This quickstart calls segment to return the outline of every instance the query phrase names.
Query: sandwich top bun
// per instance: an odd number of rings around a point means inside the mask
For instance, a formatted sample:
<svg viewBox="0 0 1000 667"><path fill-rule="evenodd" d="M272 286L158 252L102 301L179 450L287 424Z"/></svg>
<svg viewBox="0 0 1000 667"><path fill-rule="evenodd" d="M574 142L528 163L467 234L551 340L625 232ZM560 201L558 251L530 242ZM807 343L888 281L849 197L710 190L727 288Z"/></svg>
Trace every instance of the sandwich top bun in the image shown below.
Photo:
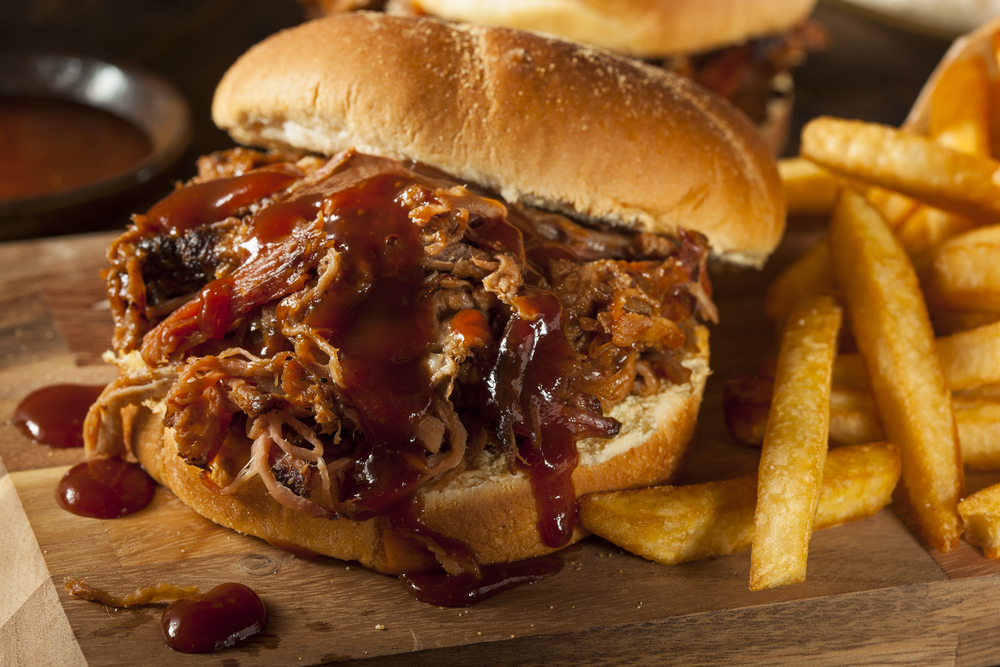
<svg viewBox="0 0 1000 667"><path fill-rule="evenodd" d="M564 213L582 220L674 235L682 227L706 234L716 255L739 264L761 266L782 237L785 215L779 176L768 148L749 122L728 104L677 75L585 46L510 29L454 24L423 18L356 12L316 20L276 34L250 50L223 77L212 104L214 121L240 143L269 147L293 147L330 155L350 147L371 154L417 160L500 193L505 199Z"/></svg>
<svg viewBox="0 0 1000 667"><path fill-rule="evenodd" d="M420 0L415 3L421 10L449 20L481 23L523 29L537 30L632 56L649 58L708 50L762 36L781 32L806 18L815 4L815 0L529 0Z"/></svg>

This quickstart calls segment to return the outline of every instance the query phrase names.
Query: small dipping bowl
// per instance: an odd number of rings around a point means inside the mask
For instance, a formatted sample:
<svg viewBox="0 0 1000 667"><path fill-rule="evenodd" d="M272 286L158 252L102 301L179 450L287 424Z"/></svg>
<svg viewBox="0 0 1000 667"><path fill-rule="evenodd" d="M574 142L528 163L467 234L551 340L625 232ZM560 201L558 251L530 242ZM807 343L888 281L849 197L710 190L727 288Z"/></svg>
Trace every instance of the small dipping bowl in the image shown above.
<svg viewBox="0 0 1000 667"><path fill-rule="evenodd" d="M151 203L168 189L166 173L184 152L193 137L188 104L174 86L156 75L134 68L121 66L86 57L32 54L0 54L0 97L16 100L59 100L96 108L112 114L145 134L152 150L125 169L99 181L64 190L17 199L0 200L0 241L83 232L101 229L124 229L130 213L143 210L147 201ZM154 183L159 191L153 197Z"/></svg>

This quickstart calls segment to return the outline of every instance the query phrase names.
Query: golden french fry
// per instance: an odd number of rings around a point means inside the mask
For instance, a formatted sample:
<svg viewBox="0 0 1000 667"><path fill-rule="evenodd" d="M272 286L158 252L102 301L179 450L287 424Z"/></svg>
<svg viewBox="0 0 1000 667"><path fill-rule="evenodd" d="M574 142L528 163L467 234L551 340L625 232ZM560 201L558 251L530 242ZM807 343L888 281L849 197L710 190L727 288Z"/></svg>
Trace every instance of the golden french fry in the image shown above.
<svg viewBox="0 0 1000 667"><path fill-rule="evenodd" d="M989 74L984 60L979 56L953 63L941 73L931 97L928 135L938 144L962 152L989 157L991 138L990 120L991 96ZM922 205L908 217L904 223L895 227L897 237L918 266L923 265L928 255L949 238L974 228L980 224L975 219Z"/></svg>
<svg viewBox="0 0 1000 667"><path fill-rule="evenodd" d="M842 317L841 307L829 296L818 296L799 301L793 308L784 326L777 364L773 397L762 447L758 476L757 497L751 555L750 590L759 590L805 581L808 553L829 439L829 403L832 369Z"/></svg>
<svg viewBox="0 0 1000 667"><path fill-rule="evenodd" d="M770 285L765 296L764 307L765 316L776 327L781 328L794 303L801 298L828 293L834 288L834 279L828 243L824 238L803 254L795 261L783 270Z"/></svg>
<svg viewBox="0 0 1000 667"><path fill-rule="evenodd" d="M991 144L992 144L990 154L994 156L1000 156L1000 115L994 111L990 114ZM1000 66L1000 32L991 35L991 42L992 52L994 56L994 64ZM996 101L1000 100L1000 80L996 79L991 80L991 99L996 107Z"/></svg>
<svg viewBox="0 0 1000 667"><path fill-rule="evenodd" d="M662 486L636 490L591 494L580 498L578 515L583 528L633 553L662 564L672 564L732 553L750 547L754 528L753 519L757 485L756 474L724 481L684 486ZM900 474L899 450L891 444L882 443L837 448L828 452L813 529L821 529L868 517L889 503Z"/></svg>
<svg viewBox="0 0 1000 667"><path fill-rule="evenodd" d="M840 187L840 181L828 171L809 161L802 158L786 158L778 161L778 167L784 190L788 216L805 215L827 215L831 211Z"/></svg>
<svg viewBox="0 0 1000 667"><path fill-rule="evenodd" d="M981 547L985 555L990 558L1000 558L1000 484L979 491L964 499L959 505L959 511L965 524L965 540L971 544Z"/></svg>
<svg viewBox="0 0 1000 667"><path fill-rule="evenodd" d="M896 229L921 205L918 201L910 197L876 186L870 186L865 190L864 195L867 201L876 209L891 228Z"/></svg>
<svg viewBox="0 0 1000 667"><path fill-rule="evenodd" d="M991 102L991 87L989 74L985 60L978 56L953 63L943 70L932 93L928 133L936 142L959 151L986 156L991 154L990 120Z"/></svg>
<svg viewBox="0 0 1000 667"><path fill-rule="evenodd" d="M1000 321L937 338L935 344L943 373L948 387L953 391L959 391L1000 382ZM848 353L838 356L834 363L834 385L859 389L866 391L868 386L868 377L861 354Z"/></svg>
<svg viewBox="0 0 1000 667"><path fill-rule="evenodd" d="M932 261L931 255L947 240L979 226L978 222L974 219L927 206L920 206L904 221L895 230L895 234L916 265L921 266L928 264Z"/></svg>
<svg viewBox="0 0 1000 667"><path fill-rule="evenodd" d="M831 221L830 240L835 273L845 298L856 342L865 362L881 422L887 437L901 448L904 483L922 531L929 543L942 552L957 547L962 525L956 505L964 493L964 478L955 421L948 388L938 356L927 311L912 264L880 216L861 197L846 189L839 199Z"/></svg>
<svg viewBox="0 0 1000 667"><path fill-rule="evenodd" d="M952 404L958 431L964 467L979 470L1000 470L1000 383L981 386L952 395ZM835 360L834 383L831 388L829 404L829 438L831 446L855 445L882 441L885 437L878 419L872 397L867 388L845 387L836 385L837 366L844 356ZM738 442L751 446L761 446L767 423L773 380L756 376L739 376L727 382L723 408L727 427ZM853 359L860 359L859 355L847 355Z"/></svg>
<svg viewBox="0 0 1000 667"><path fill-rule="evenodd" d="M953 400L953 407L958 425L963 462L966 467L977 470L1000 470L1000 400L974 397L956 396Z"/></svg>
<svg viewBox="0 0 1000 667"><path fill-rule="evenodd" d="M837 173L895 191L942 209L984 220L1000 219L1000 184L993 179L1000 167L1000 162L987 157L963 153L934 143L927 137L915 135L883 125L822 117L809 122L802 131L801 155Z"/></svg>
<svg viewBox="0 0 1000 667"><path fill-rule="evenodd" d="M935 252L923 277L929 303L938 308L990 311L1000 309L1000 260L1000 223L975 229L954 237L943 243Z"/></svg>
<svg viewBox="0 0 1000 667"><path fill-rule="evenodd" d="M933 304L929 303L930 313L935 332L940 336L949 335L1000 321L1000 311L960 310L934 308Z"/></svg>
<svg viewBox="0 0 1000 667"><path fill-rule="evenodd" d="M739 376L730 377L725 386L723 402L723 410L727 428L734 439L741 444L758 447L762 445L769 415L774 380L757 376ZM831 387L829 402L829 439L831 445L864 444L884 439L870 392L867 387L859 389L842 387L835 384Z"/></svg>
<svg viewBox="0 0 1000 667"><path fill-rule="evenodd" d="M966 331L938 338L936 342L938 352L948 385L953 391L973 388L980 385L991 384L1000 382L1000 321Z"/></svg>
<svg viewBox="0 0 1000 667"><path fill-rule="evenodd" d="M830 408L830 445L843 445L862 444L881 441L884 437L870 392L866 390L847 389L835 387L831 389Z"/></svg>
<svg viewBox="0 0 1000 667"><path fill-rule="evenodd" d="M964 467L979 470L1000 470L1000 384L982 386L952 397L952 403L959 436ZM881 441L885 437L878 420L871 394L866 391L832 385L830 397L829 437L831 446L855 445ZM757 400L749 405L733 401L725 407L726 422L731 432L742 444L760 447L767 421L768 400ZM770 381L755 377L754 382L759 383L758 394L770 387Z"/></svg>

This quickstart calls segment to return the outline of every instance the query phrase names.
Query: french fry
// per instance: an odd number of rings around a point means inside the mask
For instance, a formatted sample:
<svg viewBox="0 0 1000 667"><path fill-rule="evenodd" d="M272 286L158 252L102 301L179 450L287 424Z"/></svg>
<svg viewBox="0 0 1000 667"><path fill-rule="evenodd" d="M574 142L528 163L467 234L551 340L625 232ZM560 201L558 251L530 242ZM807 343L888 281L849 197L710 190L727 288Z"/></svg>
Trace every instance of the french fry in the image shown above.
<svg viewBox="0 0 1000 667"><path fill-rule="evenodd" d="M929 302L930 313L935 332L940 336L953 334L1000 321L1000 311L960 310L934 308Z"/></svg>
<svg viewBox="0 0 1000 667"><path fill-rule="evenodd" d="M831 390L830 409L830 445L845 445L862 444L881 441L885 438L876 414L875 405L870 392L851 389L835 388Z"/></svg>
<svg viewBox="0 0 1000 667"><path fill-rule="evenodd" d="M662 564L673 564L732 553L749 548L752 542L757 481L756 474L724 481L684 486L662 486L636 490L592 494L580 497L578 514L582 526L591 532L633 553ZM900 474L899 450L891 444L881 443L838 448L830 451L826 459L813 529L817 530L865 518L872 515L889 503Z"/></svg>
<svg viewBox="0 0 1000 667"><path fill-rule="evenodd" d="M937 308L962 309L988 311L1000 308L1000 264L997 260L1000 255L1000 223L979 228L954 237L943 243L934 254L924 275L924 281L928 302Z"/></svg>
<svg viewBox="0 0 1000 667"><path fill-rule="evenodd" d="M978 386L1000 383L1000 321L972 329L936 338L935 345L947 385L953 391L971 389ZM863 360L859 354L848 353L838 356L834 363L834 385L866 390L868 386L868 379Z"/></svg>
<svg viewBox="0 0 1000 667"><path fill-rule="evenodd" d="M828 215L832 209L841 185L839 180L828 171L809 161L802 158L786 158L778 161L779 174L783 184L788 216L805 215L813 216Z"/></svg>
<svg viewBox="0 0 1000 667"><path fill-rule="evenodd" d="M839 174L898 192L939 208L975 218L990 221L1000 218L1000 184L993 179L1000 166L1000 162L987 157L967 154L933 143L929 138L912 134L883 125L822 117L811 121L803 128L801 150L803 156Z"/></svg>
<svg viewBox="0 0 1000 667"><path fill-rule="evenodd" d="M765 316L777 328L781 327L796 301L805 297L829 293L835 286L828 241L824 238L817 243L786 268L770 285L765 296L764 307Z"/></svg>
<svg viewBox="0 0 1000 667"><path fill-rule="evenodd" d="M967 468L977 470L1000 470L1000 400L983 398L956 396L953 400L953 407L958 425L963 462Z"/></svg>
<svg viewBox="0 0 1000 667"><path fill-rule="evenodd" d="M1000 382L1000 322L938 338L936 344L943 370L949 386L953 391L973 388L982 385Z"/></svg>
<svg viewBox="0 0 1000 667"><path fill-rule="evenodd" d="M894 230L897 238L919 268L930 263L936 250L949 239L979 226L978 222L974 219L927 206L920 206Z"/></svg>
<svg viewBox="0 0 1000 667"><path fill-rule="evenodd" d="M928 135L935 143L961 152L989 157L991 153L991 96L989 75L984 59L978 56L953 63L942 71L931 97ZM978 222L971 218L931 207L922 206L895 228L897 237L918 266L925 263L927 255L949 238L978 226Z"/></svg>
<svg viewBox="0 0 1000 667"><path fill-rule="evenodd" d="M877 186L870 186L865 189L864 195L867 201L876 209L891 228L896 229L920 206L919 202L912 198Z"/></svg>
<svg viewBox="0 0 1000 667"><path fill-rule="evenodd" d="M1000 558L1000 484L979 491L966 498L958 505L965 527L965 540L971 544L981 547L985 555L990 558Z"/></svg>
<svg viewBox="0 0 1000 667"><path fill-rule="evenodd" d="M888 438L901 447L904 484L924 535L931 545L944 553L956 547L962 530L956 504L964 494L964 479L957 433L949 392L939 360L927 311L912 264L878 213L859 196L849 190L844 190L834 211L829 231L835 273L844 296L858 348L866 362L880 420Z"/></svg>
<svg viewBox="0 0 1000 667"><path fill-rule="evenodd" d="M943 70L932 93L928 133L937 143L967 153L986 156L991 154L990 120L991 102L990 78L985 60L979 56L964 60L956 61Z"/></svg>
<svg viewBox="0 0 1000 667"><path fill-rule="evenodd" d="M959 436L963 463L966 468L981 470L1000 470L1000 385L986 385L971 392L953 396L952 403ZM830 400L829 435L831 446L855 445L881 441L885 436L879 423L871 393L835 386L831 388ZM732 434L742 445L761 446L770 402L759 398L750 406L741 404L731 396L731 403L725 407L726 424ZM770 386L770 381L763 378L752 378L751 383L757 385L756 393L761 396Z"/></svg>
<svg viewBox="0 0 1000 667"><path fill-rule="evenodd" d="M792 310L784 326L778 359L772 402L761 451L751 556L750 590L759 590L805 581L808 553L829 439L829 400L832 369L842 317L841 309L831 297L820 296L799 301Z"/></svg>
<svg viewBox="0 0 1000 667"><path fill-rule="evenodd" d="M734 376L726 383L723 400L723 409L725 421L730 434L740 444L755 447L762 446L770 409L773 380L757 376ZM829 440L831 446L861 444L876 442L884 439L870 392L866 389L852 389L833 385L830 392L829 407Z"/></svg>

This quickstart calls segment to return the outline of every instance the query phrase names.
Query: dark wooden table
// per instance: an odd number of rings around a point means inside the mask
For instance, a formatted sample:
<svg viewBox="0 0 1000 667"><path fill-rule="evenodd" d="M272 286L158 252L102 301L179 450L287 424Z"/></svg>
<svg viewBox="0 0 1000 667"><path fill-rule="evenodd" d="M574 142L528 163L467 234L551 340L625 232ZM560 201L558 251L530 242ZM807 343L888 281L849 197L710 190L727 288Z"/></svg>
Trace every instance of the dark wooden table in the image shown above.
<svg viewBox="0 0 1000 667"><path fill-rule="evenodd" d="M410 600L393 580L328 560L307 562L199 519L165 490L158 493L156 507L129 523L80 521L55 507L50 486L79 453L32 447L7 421L16 402L31 388L57 382L105 382L113 372L97 359L110 331L97 273L109 234L0 244L0 582L0 664L134 664L145 660L183 664L322 664L352 658L374 658L374 664L682 664L991 664L1000 650L994 620L1000 612L996 591L1000 566L966 544L945 557L928 549L889 508L869 520L816 533L807 583L751 595L746 586L749 557L746 553L669 568L648 563L597 540L589 540L569 556L571 567L549 582L515 591L466 612L433 608ZM0 4L0 49L30 49L78 53L138 63L172 80L190 100L197 131L188 155L177 167L176 178L189 176L196 155L232 145L209 121L209 104L215 83L232 60L269 33L302 20L302 10L291 0L129 0L29 0ZM823 5L815 14L832 35L829 50L812 56L797 75L798 97L789 152L795 153L798 127L822 113L899 124L949 43L898 31ZM172 654L158 640L155 609L114 612L67 597L59 588L64 577L84 575L119 592L153 577L177 578L177 570L200 581L250 577L274 609L267 636L236 651L201 657ZM721 420L721 384L730 371L751 369L772 338L761 312L761 296L767 281L819 231L797 224L764 272L717 278L724 321L713 332L713 369L688 475L717 477L722 459L734 474L754 469L754 452L731 445Z"/></svg>

